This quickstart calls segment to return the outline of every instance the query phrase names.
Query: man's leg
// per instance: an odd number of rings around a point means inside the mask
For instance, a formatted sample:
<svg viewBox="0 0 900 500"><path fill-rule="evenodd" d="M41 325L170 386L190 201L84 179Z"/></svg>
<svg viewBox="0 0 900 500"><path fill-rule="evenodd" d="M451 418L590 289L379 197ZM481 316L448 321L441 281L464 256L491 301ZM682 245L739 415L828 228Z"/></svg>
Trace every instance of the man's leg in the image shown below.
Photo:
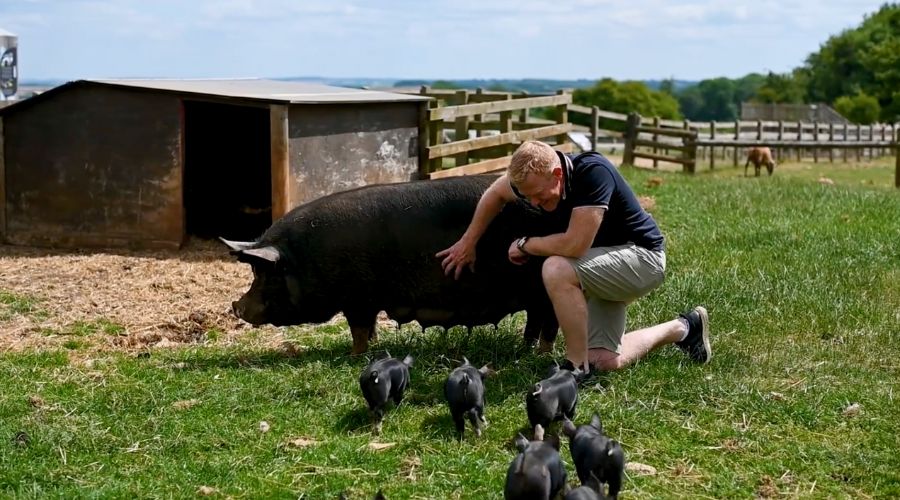
<svg viewBox="0 0 900 500"><path fill-rule="evenodd" d="M566 358L577 367L582 367L587 360L587 334L588 318L586 301L577 274L567 258L552 256L546 259L542 268L542 275L544 284L554 308L555 313L566 342Z"/></svg>
<svg viewBox="0 0 900 500"><path fill-rule="evenodd" d="M610 371L627 366L642 358L649 352L661 346L675 344L692 360L701 363L708 363L712 354L709 338L709 318L705 307L698 306L674 320L628 333L623 336L619 353L604 348L590 349L588 358L593 368Z"/></svg>
<svg viewBox="0 0 900 500"><path fill-rule="evenodd" d="M625 367L644 357L647 353L658 347L680 341L688 331L682 321L676 319L665 323L627 333L623 336L619 353L602 348L590 349L589 354L589 360L593 368L606 371L610 371Z"/></svg>

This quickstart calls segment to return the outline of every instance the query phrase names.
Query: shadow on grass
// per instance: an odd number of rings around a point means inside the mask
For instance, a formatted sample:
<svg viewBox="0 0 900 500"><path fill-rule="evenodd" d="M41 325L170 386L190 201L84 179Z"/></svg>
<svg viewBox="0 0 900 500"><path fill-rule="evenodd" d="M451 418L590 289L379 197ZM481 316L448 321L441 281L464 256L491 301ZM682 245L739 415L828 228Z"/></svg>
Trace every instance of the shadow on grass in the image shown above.
<svg viewBox="0 0 900 500"><path fill-rule="evenodd" d="M372 432L374 422L370 411L364 406L355 408L343 414L334 424L334 430L352 434L362 434ZM393 407L388 410L388 413Z"/></svg>

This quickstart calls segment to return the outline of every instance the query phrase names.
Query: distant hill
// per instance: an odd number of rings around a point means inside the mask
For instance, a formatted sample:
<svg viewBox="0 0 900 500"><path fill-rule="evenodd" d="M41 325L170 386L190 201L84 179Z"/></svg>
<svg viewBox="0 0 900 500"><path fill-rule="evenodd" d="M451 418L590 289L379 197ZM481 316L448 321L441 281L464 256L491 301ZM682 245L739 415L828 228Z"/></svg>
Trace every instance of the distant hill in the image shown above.
<svg viewBox="0 0 900 500"><path fill-rule="evenodd" d="M562 80L546 79L476 79L442 80L408 79L356 77L338 78L311 76L301 77L280 77L271 79L285 81L296 81L352 88L376 88L385 89L395 87L419 87L423 85L428 85L437 88L449 88L470 89L483 88L487 90L534 93L539 94L552 93L560 89L577 89L593 86L597 80L593 79ZM20 87L32 87L49 88L63 83L67 80L19 80ZM695 85L697 81L675 80L674 85L676 91ZM658 89L664 80L645 80L644 83L654 90Z"/></svg>
<svg viewBox="0 0 900 500"><path fill-rule="evenodd" d="M428 85L434 88L457 89L473 89L482 88L486 90L533 93L538 94L552 93L560 89L578 89L592 86L599 80L593 79L559 80L551 79L446 79L437 80L415 79L363 78L293 77L279 78L279 80L311 82L337 86L359 88L378 88L385 89L393 87L419 87L423 85ZM696 84L699 82L684 80L674 80L674 86L677 91ZM644 81L651 89L657 90L664 80L648 80Z"/></svg>

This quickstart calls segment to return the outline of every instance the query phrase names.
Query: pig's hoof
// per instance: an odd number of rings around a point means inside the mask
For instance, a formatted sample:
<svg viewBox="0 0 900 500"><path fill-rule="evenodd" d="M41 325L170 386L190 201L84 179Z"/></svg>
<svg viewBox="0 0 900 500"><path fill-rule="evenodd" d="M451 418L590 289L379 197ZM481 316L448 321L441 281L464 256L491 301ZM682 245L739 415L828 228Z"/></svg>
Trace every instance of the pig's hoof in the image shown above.
<svg viewBox="0 0 900 500"><path fill-rule="evenodd" d="M482 427L487 428L489 424L485 417L482 416L480 419L482 423Z"/></svg>
<svg viewBox="0 0 900 500"><path fill-rule="evenodd" d="M380 435L382 430L382 422L378 422L374 424L373 429L373 434L378 435Z"/></svg>
<svg viewBox="0 0 900 500"><path fill-rule="evenodd" d="M482 435L482 429L480 428L476 428L475 431L475 433L477 437L481 437Z"/></svg>

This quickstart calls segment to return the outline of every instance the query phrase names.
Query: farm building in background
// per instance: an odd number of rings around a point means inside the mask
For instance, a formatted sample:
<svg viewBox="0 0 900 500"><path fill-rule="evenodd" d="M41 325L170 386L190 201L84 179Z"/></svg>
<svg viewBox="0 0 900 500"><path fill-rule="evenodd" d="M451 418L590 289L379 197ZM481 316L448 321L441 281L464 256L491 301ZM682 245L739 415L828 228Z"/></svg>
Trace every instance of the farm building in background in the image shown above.
<svg viewBox="0 0 900 500"><path fill-rule="evenodd" d="M420 177L419 126L429 98L311 84L253 79L249 80L78 80L0 109L0 243L73 247L94 246L179 247L190 236L253 239L290 208L327 194L367 184L405 181Z"/></svg>
<svg viewBox="0 0 900 500"><path fill-rule="evenodd" d="M740 121L753 121L757 120L768 121L800 121L810 123L831 123L840 124L851 123L845 117L826 104L800 104L778 103L765 103L743 102L741 106Z"/></svg>

